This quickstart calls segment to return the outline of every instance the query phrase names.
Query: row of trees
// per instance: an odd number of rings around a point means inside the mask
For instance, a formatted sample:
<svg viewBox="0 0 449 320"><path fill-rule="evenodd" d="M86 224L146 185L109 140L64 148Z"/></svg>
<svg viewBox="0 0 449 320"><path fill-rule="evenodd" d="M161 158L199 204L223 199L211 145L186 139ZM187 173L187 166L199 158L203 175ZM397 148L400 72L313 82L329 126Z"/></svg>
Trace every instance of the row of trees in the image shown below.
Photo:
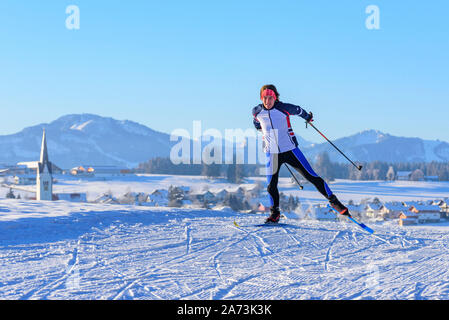
<svg viewBox="0 0 449 320"><path fill-rule="evenodd" d="M364 180L395 180L397 172L404 171L412 172L411 180L419 180L421 177L430 176L436 177L437 180L442 181L449 181L449 162L444 162L412 163L408 162L404 163L392 163L377 161L366 163L360 163L364 168L360 171L350 164L342 163L337 163L331 162L327 153L323 153L317 156L316 162L313 165L315 171L323 177L329 180L337 179Z"/></svg>
<svg viewBox="0 0 449 320"><path fill-rule="evenodd" d="M177 165L173 164L169 158L165 158L157 157L139 165L134 171L137 173L171 174L188 175L203 175L211 178L218 177L226 177L229 182L236 183L241 183L245 177L255 175L258 168L258 165L230 164L179 164Z"/></svg>
<svg viewBox="0 0 449 320"><path fill-rule="evenodd" d="M326 153L321 153L311 163L314 170L321 176L327 180L341 179L362 180L394 180L396 173L400 171L409 171L413 172L419 170L423 176L434 176L440 181L449 181L449 162L411 163L390 163L378 161L367 163L361 163L364 168L360 171L355 168L351 164L331 162L329 155ZM181 164L177 165L173 164L169 158L154 158L138 166L135 171L141 173L173 174L188 175L203 175L209 177L226 177L230 182L239 183L247 176L258 176L262 175L264 171L263 166L259 165L231 164ZM286 168L282 167L280 173L280 177L289 177L290 175Z"/></svg>

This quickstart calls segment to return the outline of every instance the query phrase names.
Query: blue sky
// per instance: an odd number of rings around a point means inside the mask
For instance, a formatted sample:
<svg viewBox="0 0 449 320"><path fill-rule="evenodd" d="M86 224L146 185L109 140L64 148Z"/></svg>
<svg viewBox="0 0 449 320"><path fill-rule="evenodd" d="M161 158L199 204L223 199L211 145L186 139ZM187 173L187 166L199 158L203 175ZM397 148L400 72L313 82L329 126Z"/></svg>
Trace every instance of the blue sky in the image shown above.
<svg viewBox="0 0 449 320"><path fill-rule="evenodd" d="M64 114L91 113L139 122L156 130L168 133L177 128L184 128L191 132L193 120L201 120L203 129L214 128L221 130L252 127L251 108L259 103L258 91L263 84L272 83L278 87L282 101L297 104L314 113L316 126L331 138L338 138L368 129L375 129L395 135L449 141L449 1L383 1L379 0L305 1L96 1L49 1L1 0L0 5L0 135L15 133L27 126L53 121ZM77 5L80 10L80 30L70 30L65 27L67 5ZM380 11L380 30L368 30L364 24L369 15L364 11L368 5L377 5ZM322 142L322 138L312 129L306 129L299 118L292 121L296 134L314 142Z"/></svg>

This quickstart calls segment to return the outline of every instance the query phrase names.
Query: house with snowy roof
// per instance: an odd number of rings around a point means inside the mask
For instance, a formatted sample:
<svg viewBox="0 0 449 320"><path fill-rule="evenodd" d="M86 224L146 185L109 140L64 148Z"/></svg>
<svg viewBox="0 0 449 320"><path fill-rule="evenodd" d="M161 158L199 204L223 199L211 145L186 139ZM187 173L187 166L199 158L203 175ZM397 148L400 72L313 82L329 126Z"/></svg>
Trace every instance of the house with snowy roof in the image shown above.
<svg viewBox="0 0 449 320"><path fill-rule="evenodd" d="M412 171L398 171L396 174L396 180L401 181L409 181L411 177L412 173Z"/></svg>
<svg viewBox="0 0 449 320"><path fill-rule="evenodd" d="M148 195L147 201L145 205L150 206L167 206L168 202L168 190L162 189L157 189L152 192L152 193Z"/></svg>
<svg viewBox="0 0 449 320"><path fill-rule="evenodd" d="M380 213L383 217L385 220L389 220L398 219L401 213L404 212L408 211L408 207L404 206L403 204L397 203L384 203L380 209Z"/></svg>
<svg viewBox="0 0 449 320"><path fill-rule="evenodd" d="M414 225L418 224L418 216L417 214L410 211L402 211L399 216L399 225L401 226L410 225Z"/></svg>
<svg viewBox="0 0 449 320"><path fill-rule="evenodd" d="M221 190L217 192L214 194L216 199L219 201L221 201L225 199L229 192L225 189L221 189Z"/></svg>
<svg viewBox="0 0 449 320"><path fill-rule="evenodd" d="M109 193L106 193L94 200L95 203L114 204L119 204L119 201Z"/></svg>
<svg viewBox="0 0 449 320"><path fill-rule="evenodd" d="M446 198L445 200L440 200L438 204L434 203L440 207L440 211L442 218L448 219L449 217L449 199Z"/></svg>
<svg viewBox="0 0 449 320"><path fill-rule="evenodd" d="M215 195L212 192L208 191L197 191L195 192L190 192L189 195L190 200L199 202L203 202L205 201L209 203L217 203Z"/></svg>
<svg viewBox="0 0 449 320"><path fill-rule="evenodd" d="M140 205L143 203L147 203L148 201L149 195L145 193L141 192L127 192L119 199L120 203L125 204L131 204Z"/></svg>
<svg viewBox="0 0 449 320"><path fill-rule="evenodd" d="M374 219L383 219L384 217L382 213L381 209L383 205L380 203L368 203L365 207L365 213L364 213L367 218Z"/></svg>
<svg viewBox="0 0 449 320"><path fill-rule="evenodd" d="M440 207L435 205L412 205L409 209L410 212L415 213L418 217L418 221L419 223L432 222L439 222L441 218L440 209Z"/></svg>
<svg viewBox="0 0 449 320"><path fill-rule="evenodd" d="M449 208L449 198L445 198L444 200L438 200L433 203L435 205L441 206L439 207L441 208Z"/></svg>

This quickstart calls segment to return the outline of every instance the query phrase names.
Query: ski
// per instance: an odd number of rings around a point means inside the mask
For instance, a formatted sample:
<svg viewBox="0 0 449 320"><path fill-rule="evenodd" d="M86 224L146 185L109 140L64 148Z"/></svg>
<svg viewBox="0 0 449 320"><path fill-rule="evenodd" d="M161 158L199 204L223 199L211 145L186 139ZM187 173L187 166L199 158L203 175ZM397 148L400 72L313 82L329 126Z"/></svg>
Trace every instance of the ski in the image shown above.
<svg viewBox="0 0 449 320"><path fill-rule="evenodd" d="M360 222L359 222L352 217L349 214L348 219L359 226L366 231L371 234L374 234L375 232L375 231L364 224ZM328 206L328 207L337 213L340 214L340 213L329 205Z"/></svg>
<svg viewBox="0 0 449 320"><path fill-rule="evenodd" d="M261 227L271 227L281 226L285 226L289 225L285 223L281 223L277 222L279 223L269 223L257 224L254 226Z"/></svg>
<svg viewBox="0 0 449 320"><path fill-rule="evenodd" d="M255 227L274 227L278 226L280 227L285 226L289 226L289 224L285 223L263 223L259 224L245 225L243 226L239 225L235 220L234 222L234 226L239 228L252 226Z"/></svg>

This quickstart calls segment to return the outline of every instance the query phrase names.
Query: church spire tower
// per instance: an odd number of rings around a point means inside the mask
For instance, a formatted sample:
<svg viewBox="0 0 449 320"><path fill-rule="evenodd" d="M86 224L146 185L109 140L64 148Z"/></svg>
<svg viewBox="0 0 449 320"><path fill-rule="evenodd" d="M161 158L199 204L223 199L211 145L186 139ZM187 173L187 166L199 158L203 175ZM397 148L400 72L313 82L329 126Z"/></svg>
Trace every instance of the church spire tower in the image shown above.
<svg viewBox="0 0 449 320"><path fill-rule="evenodd" d="M40 158L37 169L36 189L37 187L36 196L36 200L52 200L52 168L51 163L48 158L48 155L46 139L46 133L44 128L42 139Z"/></svg>

